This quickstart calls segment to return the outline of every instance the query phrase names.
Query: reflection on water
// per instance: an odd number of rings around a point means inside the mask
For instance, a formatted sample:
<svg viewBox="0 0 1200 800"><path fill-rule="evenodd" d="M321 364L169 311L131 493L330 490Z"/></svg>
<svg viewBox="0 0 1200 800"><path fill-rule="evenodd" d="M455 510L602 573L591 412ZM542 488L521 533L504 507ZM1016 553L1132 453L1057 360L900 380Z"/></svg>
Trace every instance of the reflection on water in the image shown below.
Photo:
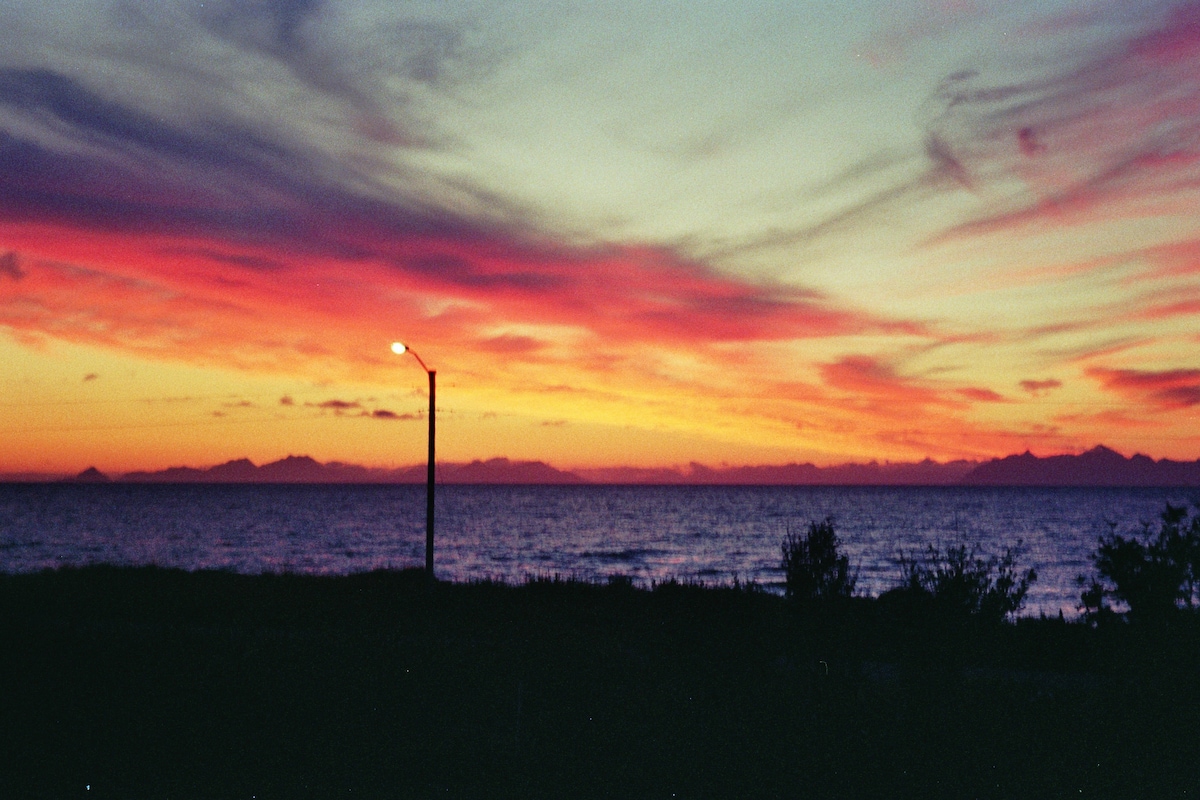
<svg viewBox="0 0 1200 800"><path fill-rule="evenodd" d="M596 581L622 573L643 585L667 579L731 582L735 577L777 587L780 580L780 542L788 530L801 530L809 521L832 517L852 563L859 568L858 591L876 594L892 586L898 578L897 556L965 540L992 554L1021 539L1026 547L1019 563L1039 570L1024 613L1074 614L1079 599L1075 576L1092 572L1091 553L1110 520L1126 531L1157 518L1167 501L1177 504L1200 502L1200 490L832 487L445 486L438 490L436 562L440 579L497 579L516 583L530 576L561 575ZM52 485L0 485L0 568L10 572L92 563L137 564L259 572L349 573L381 568L421 567L424 563L424 486Z"/></svg>

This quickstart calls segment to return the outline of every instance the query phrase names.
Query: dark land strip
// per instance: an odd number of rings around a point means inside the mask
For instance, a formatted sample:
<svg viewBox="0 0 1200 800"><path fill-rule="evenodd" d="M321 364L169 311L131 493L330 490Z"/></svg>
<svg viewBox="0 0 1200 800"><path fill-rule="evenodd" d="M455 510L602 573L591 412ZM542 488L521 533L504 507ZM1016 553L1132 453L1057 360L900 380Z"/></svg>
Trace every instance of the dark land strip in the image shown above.
<svg viewBox="0 0 1200 800"><path fill-rule="evenodd" d="M145 568L92 568L0 577L0 797L163 798L593 798L886 798L1185 797L1200 788L1200 626L1193 614L1160 626L1115 625L1097 628L1050 618L992 626L911 605L861 598L803 606L754 589L671 584L641 591L620 580L604 586L543 579L516 587L491 584L427 584L421 572L382 572L347 577L255 576Z"/></svg>

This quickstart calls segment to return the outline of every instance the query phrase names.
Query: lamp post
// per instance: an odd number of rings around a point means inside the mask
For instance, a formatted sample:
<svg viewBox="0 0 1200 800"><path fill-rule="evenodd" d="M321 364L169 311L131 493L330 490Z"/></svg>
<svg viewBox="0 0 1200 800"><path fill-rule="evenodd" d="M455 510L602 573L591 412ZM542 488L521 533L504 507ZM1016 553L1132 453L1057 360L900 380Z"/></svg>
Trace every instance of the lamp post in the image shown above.
<svg viewBox="0 0 1200 800"><path fill-rule="evenodd" d="M391 351L399 356L407 352L413 356L428 375L429 387L428 442L427 469L426 524L426 541L425 564L426 572L430 581L434 581L434 514L435 492L435 414L436 370L429 369L417 353L400 342L392 342Z"/></svg>

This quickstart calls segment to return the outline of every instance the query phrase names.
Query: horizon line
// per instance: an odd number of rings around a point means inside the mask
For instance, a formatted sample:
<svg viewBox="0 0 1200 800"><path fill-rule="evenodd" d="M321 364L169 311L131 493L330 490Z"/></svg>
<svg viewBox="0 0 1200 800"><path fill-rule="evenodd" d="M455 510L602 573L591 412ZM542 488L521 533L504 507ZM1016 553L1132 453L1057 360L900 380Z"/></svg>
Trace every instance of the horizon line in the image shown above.
<svg viewBox="0 0 1200 800"><path fill-rule="evenodd" d="M987 459L957 459L941 462L928 457L915 461L850 461L822 466L809 462L709 466L696 460L683 465L645 467L627 465L562 469L542 460L519 460L502 457L438 463L438 483L456 484L563 485L887 485L938 486L958 484L984 465L1012 465L1019 458L1024 466L1043 466L1089 456L1108 459L1108 465L1147 469L1194 468L1200 475L1200 457L1193 462L1151 458L1138 452L1129 457L1102 444L1084 451L1037 456L1028 451ZM175 466L155 470L103 471L93 465L79 472L17 471L0 473L0 483L98 482L125 483L293 484L402 485L424 483L426 464L380 467L336 461L322 462L307 455L292 455L258 464L246 456L205 467ZM1103 485L1106 475L1093 475L1084 483ZM1083 474L1071 478L1073 482L1085 479ZM1035 482L1045 484L1044 476ZM1008 482L1019 476L1008 475Z"/></svg>

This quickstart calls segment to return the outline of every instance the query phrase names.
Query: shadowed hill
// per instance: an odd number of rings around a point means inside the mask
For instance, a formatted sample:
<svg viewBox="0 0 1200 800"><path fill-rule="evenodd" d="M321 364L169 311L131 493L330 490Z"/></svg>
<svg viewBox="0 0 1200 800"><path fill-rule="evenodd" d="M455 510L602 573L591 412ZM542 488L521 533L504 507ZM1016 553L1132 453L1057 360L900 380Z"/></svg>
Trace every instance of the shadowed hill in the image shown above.
<svg viewBox="0 0 1200 800"><path fill-rule="evenodd" d="M289 456L284 459L257 466L247 459L239 459L205 469L176 467L154 472L132 472L121 476L120 481L139 483L425 483L427 468L423 465L393 470L373 468L338 462L322 463L308 456ZM562 484L579 483L583 480L572 473L558 470L540 461L512 461L503 457L484 461L477 460L466 464L440 463L437 467L438 483L531 484Z"/></svg>
<svg viewBox="0 0 1200 800"><path fill-rule="evenodd" d="M822 467L809 463L739 466L714 468L694 462L684 467L608 467L563 471L541 461L517 461L501 457L464 463L441 462L437 467L437 482L445 484L534 484L761 485L800 486L874 485L883 486L995 486L1200 487L1200 461L1155 460L1139 453L1127 458L1107 447L1098 446L1082 454L1039 457L1028 452L982 462L959 460L942 463L928 459L918 462L849 463ZM423 483L426 479L425 464L395 469L373 468L333 461L322 463L308 456L292 456L258 466L244 457L205 469L182 466L152 472L136 471L115 478L120 482L152 483ZM110 478L92 467L67 480L75 482L108 482ZM9 476L9 480L22 480L23 476Z"/></svg>
<svg viewBox="0 0 1200 800"><path fill-rule="evenodd" d="M1200 486L1200 460L1193 462L1181 462L1164 459L1156 461L1140 453L1128 458L1106 447L1098 446L1080 455L1062 455L1040 458L1028 452L982 463L963 478L961 484L975 486L1119 486L1123 487L1138 486L1155 487Z"/></svg>
<svg viewBox="0 0 1200 800"><path fill-rule="evenodd" d="M81 483L107 483L111 481L111 478L97 469L96 467L92 466L79 473L79 474L67 479L68 482Z"/></svg>

